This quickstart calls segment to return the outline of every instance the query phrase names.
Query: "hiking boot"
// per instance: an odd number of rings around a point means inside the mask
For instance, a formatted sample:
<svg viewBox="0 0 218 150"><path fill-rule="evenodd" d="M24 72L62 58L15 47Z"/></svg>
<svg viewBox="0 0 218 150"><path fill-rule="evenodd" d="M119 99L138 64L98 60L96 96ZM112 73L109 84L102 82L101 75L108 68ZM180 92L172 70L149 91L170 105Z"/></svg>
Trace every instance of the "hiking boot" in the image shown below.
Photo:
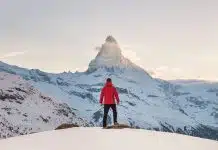
<svg viewBox="0 0 218 150"><path fill-rule="evenodd" d="M116 122L113 124L116 126L120 125Z"/></svg>

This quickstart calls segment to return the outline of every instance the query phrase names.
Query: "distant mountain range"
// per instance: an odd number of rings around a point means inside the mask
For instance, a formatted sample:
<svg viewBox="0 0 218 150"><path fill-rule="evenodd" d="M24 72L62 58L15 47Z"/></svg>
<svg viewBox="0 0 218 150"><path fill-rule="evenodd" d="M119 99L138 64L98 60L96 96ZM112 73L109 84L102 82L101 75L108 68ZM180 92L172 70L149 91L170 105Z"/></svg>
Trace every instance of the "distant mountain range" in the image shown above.
<svg viewBox="0 0 218 150"><path fill-rule="evenodd" d="M0 94L0 123L1 137L5 137L5 133L10 133L6 136L12 136L53 129L61 123L72 122L85 126L101 126L103 114L102 109L99 104L99 92L104 85L106 77L111 77L120 95L121 103L118 107L118 118L119 122L128 124L131 126L152 130L158 130L178 133L212 139L218 139L218 83L202 82L189 81L182 82L187 84L181 84L181 81L165 81L160 79L153 78L143 69L124 57L117 41L112 36L108 36L99 51L97 55L90 63L87 71L74 73L68 72L58 74L48 73L35 69L26 69L0 62L0 85L1 89ZM111 114L109 118L109 123L112 123ZM16 134L13 130L16 129Z"/></svg>

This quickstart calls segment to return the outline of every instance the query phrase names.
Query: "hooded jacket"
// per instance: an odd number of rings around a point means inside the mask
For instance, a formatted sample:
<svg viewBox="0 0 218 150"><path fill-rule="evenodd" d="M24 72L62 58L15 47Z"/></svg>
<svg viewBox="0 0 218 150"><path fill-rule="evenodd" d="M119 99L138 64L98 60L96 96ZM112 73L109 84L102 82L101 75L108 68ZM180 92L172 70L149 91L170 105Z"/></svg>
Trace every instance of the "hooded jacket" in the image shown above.
<svg viewBox="0 0 218 150"><path fill-rule="evenodd" d="M111 82L106 82L106 83L102 90L101 89L100 99L100 103L103 104L116 104L115 102L115 98L117 100L117 104L119 104L120 100L119 99L118 93L116 89Z"/></svg>

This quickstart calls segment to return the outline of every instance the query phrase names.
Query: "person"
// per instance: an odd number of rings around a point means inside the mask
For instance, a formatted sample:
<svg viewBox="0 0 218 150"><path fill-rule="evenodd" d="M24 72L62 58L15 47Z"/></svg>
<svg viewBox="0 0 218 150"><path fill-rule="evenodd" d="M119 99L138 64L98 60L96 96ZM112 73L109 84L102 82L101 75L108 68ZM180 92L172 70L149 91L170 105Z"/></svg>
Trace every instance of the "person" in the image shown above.
<svg viewBox="0 0 218 150"><path fill-rule="evenodd" d="M103 128L106 128L107 126L107 119L108 113L111 107L113 111L113 117L114 125L118 125L117 118L117 113L116 104L117 101L117 104L121 103L120 102L119 96L116 88L113 86L111 78L108 78L106 81L106 83L104 87L102 88L100 96L100 104L103 104L104 105L104 109L103 124ZM115 98L116 100L116 101L115 103Z"/></svg>

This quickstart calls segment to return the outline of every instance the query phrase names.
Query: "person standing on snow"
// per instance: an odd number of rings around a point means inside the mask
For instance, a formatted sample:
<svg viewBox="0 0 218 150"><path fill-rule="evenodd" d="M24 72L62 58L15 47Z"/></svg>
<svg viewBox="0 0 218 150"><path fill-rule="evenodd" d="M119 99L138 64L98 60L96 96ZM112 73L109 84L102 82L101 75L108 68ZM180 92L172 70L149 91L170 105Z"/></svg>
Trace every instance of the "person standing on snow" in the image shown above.
<svg viewBox="0 0 218 150"><path fill-rule="evenodd" d="M113 115L114 125L118 125L117 120L117 114L116 105L115 98L117 102L118 105L119 103L120 102L118 93L115 87L113 86L112 81L110 78L108 78L104 87L102 88L100 98L100 104L104 104L104 111L103 124L103 128L106 128L107 126L107 116L110 108L112 108L113 112Z"/></svg>

